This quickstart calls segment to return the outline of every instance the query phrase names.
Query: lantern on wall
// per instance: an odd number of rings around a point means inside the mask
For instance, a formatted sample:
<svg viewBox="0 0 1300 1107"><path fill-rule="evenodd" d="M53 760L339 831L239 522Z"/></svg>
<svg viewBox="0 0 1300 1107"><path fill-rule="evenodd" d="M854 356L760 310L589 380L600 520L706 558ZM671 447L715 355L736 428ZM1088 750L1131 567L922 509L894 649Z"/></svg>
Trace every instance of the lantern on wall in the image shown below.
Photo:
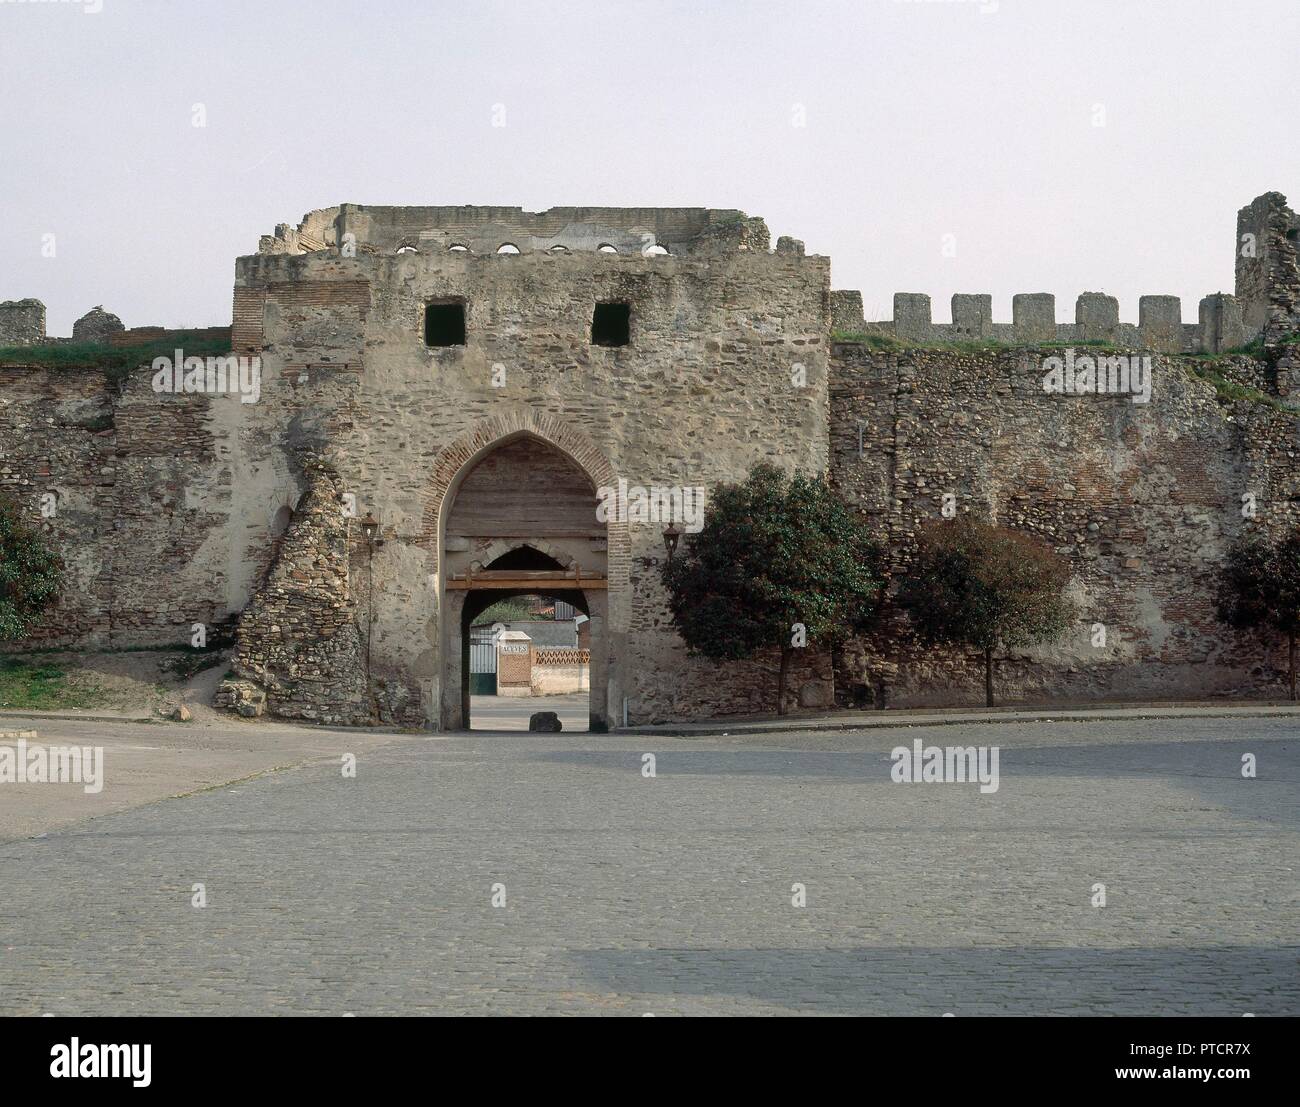
<svg viewBox="0 0 1300 1107"><path fill-rule="evenodd" d="M379 530L380 523L369 510L361 521L361 528L368 542L373 543L376 536Z"/></svg>
<svg viewBox="0 0 1300 1107"><path fill-rule="evenodd" d="M677 548L681 536L683 532L674 522L670 522L663 532L663 538L668 558L671 561Z"/></svg>

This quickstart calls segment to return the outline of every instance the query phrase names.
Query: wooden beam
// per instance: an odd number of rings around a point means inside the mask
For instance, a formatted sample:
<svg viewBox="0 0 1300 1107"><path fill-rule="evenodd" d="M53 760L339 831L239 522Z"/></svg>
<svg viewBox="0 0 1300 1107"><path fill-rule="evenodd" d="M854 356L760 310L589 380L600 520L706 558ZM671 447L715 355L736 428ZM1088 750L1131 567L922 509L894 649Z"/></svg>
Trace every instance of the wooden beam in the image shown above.
<svg viewBox="0 0 1300 1107"><path fill-rule="evenodd" d="M495 579L516 578L538 580L567 580L605 578L605 573L597 571L578 571L559 569L545 569L533 570L515 569L497 570L485 569L477 572L452 574L454 579Z"/></svg>
<svg viewBox="0 0 1300 1107"><path fill-rule="evenodd" d="M448 590L494 590L511 589L544 592L607 590L607 580L598 578L584 578L580 581L570 578L548 582L522 578L496 579L490 580L476 577L471 580L454 578L447 580L445 585ZM547 582L555 586L550 588L540 587Z"/></svg>
<svg viewBox="0 0 1300 1107"><path fill-rule="evenodd" d="M472 575L456 574L446 580L446 588L453 590L499 589L516 589L535 590L543 592L570 590L607 590L607 580L604 574L579 575L563 570L486 570Z"/></svg>

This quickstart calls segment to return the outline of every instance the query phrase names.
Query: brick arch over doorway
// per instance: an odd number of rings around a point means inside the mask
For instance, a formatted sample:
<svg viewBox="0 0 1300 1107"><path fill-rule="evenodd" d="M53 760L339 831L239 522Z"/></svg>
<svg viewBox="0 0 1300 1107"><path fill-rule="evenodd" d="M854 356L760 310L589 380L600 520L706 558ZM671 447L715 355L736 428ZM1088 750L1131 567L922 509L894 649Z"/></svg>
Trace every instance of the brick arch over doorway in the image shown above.
<svg viewBox="0 0 1300 1107"><path fill-rule="evenodd" d="M567 552L557 546L539 539L527 540L499 540L492 543L473 564L473 568L477 571L486 567L496 560L515 550L522 549L532 549L551 558L563 567L570 568L575 564L575 559Z"/></svg>
<svg viewBox="0 0 1300 1107"><path fill-rule="evenodd" d="M429 573L439 573L441 569L441 542L447 514L460 481L483 456L516 438L530 435L563 451L580 466L597 489L616 486L617 476L610 461L586 434L561 417L523 409L499 415L479 423L476 427L441 450L435 459L432 474L423 495L422 523L419 544L427 551ZM630 537L627 521L611 520L607 525L608 553L608 572L612 589L616 580L625 588L630 572ZM616 622L616 615L611 609L611 622Z"/></svg>
<svg viewBox="0 0 1300 1107"><path fill-rule="evenodd" d="M562 417L525 409L514 409L482 422L438 453L424 496L419 545L426 551L428 573L437 581L437 628L431 627L431 640L439 650L438 718L441 728L457 728L463 716L458 693L452 686L453 675L459 668L448 637L459 628L452 628L445 586L443 548L447 519L461 482L485 456L519 438L532 437L559 450L580 467L596 489L615 486L618 478L609 459L584 432ZM630 583L631 554L628 522L615 519L606 523L606 562L607 586L604 595L602 654L607 665L604 700L598 713L595 707L595 679L593 683L593 727L616 718L627 675L621 672L631 611Z"/></svg>

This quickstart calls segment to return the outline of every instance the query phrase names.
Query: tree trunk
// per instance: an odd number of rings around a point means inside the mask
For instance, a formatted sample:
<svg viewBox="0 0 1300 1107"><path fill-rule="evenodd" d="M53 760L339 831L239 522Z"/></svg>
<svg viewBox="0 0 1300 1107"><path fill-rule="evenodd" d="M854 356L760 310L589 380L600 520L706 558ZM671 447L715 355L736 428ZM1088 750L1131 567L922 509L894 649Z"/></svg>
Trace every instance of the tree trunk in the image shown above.
<svg viewBox="0 0 1300 1107"><path fill-rule="evenodd" d="M793 649L785 645L782 649L778 683L778 715L786 715L786 690L788 669Z"/></svg>
<svg viewBox="0 0 1300 1107"><path fill-rule="evenodd" d="M1297 638L1296 633L1293 631L1288 634L1289 657L1290 698L1293 702L1297 700L1297 670L1296 666Z"/></svg>
<svg viewBox="0 0 1300 1107"><path fill-rule="evenodd" d="M993 681L993 648L989 647L984 650L985 670L985 680L986 706L991 708L995 706L994 702Z"/></svg>

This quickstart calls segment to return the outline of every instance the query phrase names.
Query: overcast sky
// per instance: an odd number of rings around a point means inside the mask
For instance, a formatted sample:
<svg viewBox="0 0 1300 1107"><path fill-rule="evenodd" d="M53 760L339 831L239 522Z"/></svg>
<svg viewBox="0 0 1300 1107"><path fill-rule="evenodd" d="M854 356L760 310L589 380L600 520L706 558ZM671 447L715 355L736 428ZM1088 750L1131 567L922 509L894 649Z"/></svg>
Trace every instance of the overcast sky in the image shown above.
<svg viewBox="0 0 1300 1107"><path fill-rule="evenodd" d="M869 317L889 318L894 291L929 292L943 322L952 292L992 292L995 321L1009 320L1012 293L1054 291L1059 319L1072 321L1074 297L1085 289L1118 295L1122 320L1136 321L1139 294L1179 294L1189 322L1203 294L1232 288L1236 209L1266 190L1300 194L1300 2L1292 0L896 0L545 3L421 0L91 0L87 3L0 0L0 300L34 296L47 303L50 334L67 335L76 317L100 302L131 326L228 324L235 256L255 252L258 236L313 209L348 201L373 204L633 205L739 207L833 259L833 287L862 289Z"/></svg>

